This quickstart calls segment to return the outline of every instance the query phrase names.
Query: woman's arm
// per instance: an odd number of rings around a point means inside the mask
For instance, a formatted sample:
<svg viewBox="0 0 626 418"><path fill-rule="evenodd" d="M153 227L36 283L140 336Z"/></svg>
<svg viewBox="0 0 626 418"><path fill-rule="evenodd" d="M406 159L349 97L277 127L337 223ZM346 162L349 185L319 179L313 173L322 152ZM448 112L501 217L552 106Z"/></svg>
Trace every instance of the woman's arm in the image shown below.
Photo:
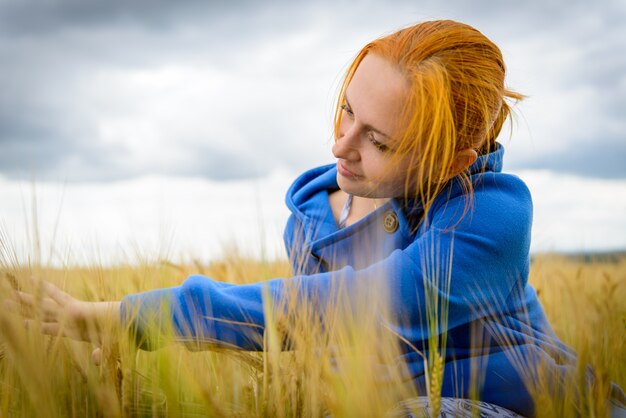
<svg viewBox="0 0 626 418"><path fill-rule="evenodd" d="M524 302L522 294L517 295L524 287L527 279L531 213L530 197L523 183L512 176L489 176L476 189L471 210L459 221L467 203L463 195L445 199L442 204L433 209L431 225L407 247L393 251L389 256L362 269L356 269L348 265L340 270L242 285L222 283L200 275L190 276L181 286L129 295L122 300L121 311L122 323L128 324L139 346L146 350L160 347L158 336L163 330L192 349L203 349L203 343L213 344L218 343L250 350L262 350L267 303L281 313L281 307L300 307L324 321L332 307L357 308L363 302L357 295L385 295L391 310L392 328L408 341L422 341L432 333L426 320L429 314L428 301L435 295L448 303L447 323L439 332L472 322L477 317L518 309L518 305ZM508 306L507 299L514 291L516 295Z"/></svg>
<svg viewBox="0 0 626 418"><path fill-rule="evenodd" d="M361 291L371 293L381 289L387 293L398 327L397 332L410 341L423 340L430 332L425 322L427 293L438 293L449 302L448 328L458 326L481 314L480 309L488 311L515 308L504 305L508 294L524 283L527 277L531 212L530 199L522 183L509 177L484 182L481 188L490 192L476 190L471 211L459 222L455 221L467 202L463 197L446 200L440 209L433 210L433 220L428 232L422 234L407 248L394 251L389 257L359 271L349 266L337 271L243 285L221 283L202 276L192 276L181 286L128 295L120 302L85 302L76 299L50 284L43 282L38 297L21 292L16 293L18 302L27 307L29 323L40 313L43 332L98 343L106 326L127 327L141 349L154 349L162 345L161 334L170 335L190 348L201 349L204 344L224 344L250 350L262 349L265 324L265 304L269 301L274 306L308 303L322 318L330 306L350 305L359 301L354 296ZM449 291L437 288L450 276ZM439 281L432 281L432 277L439 276Z"/></svg>

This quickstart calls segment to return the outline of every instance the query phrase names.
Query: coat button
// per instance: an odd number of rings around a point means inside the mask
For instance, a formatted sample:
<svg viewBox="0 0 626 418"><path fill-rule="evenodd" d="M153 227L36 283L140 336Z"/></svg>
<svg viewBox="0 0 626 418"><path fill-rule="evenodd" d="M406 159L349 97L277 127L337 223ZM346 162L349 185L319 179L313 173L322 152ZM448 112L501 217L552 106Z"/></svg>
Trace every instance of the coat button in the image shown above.
<svg viewBox="0 0 626 418"><path fill-rule="evenodd" d="M383 219L383 226L386 232L390 233L394 233L398 228L399 224L397 216L394 211L389 210L385 215Z"/></svg>

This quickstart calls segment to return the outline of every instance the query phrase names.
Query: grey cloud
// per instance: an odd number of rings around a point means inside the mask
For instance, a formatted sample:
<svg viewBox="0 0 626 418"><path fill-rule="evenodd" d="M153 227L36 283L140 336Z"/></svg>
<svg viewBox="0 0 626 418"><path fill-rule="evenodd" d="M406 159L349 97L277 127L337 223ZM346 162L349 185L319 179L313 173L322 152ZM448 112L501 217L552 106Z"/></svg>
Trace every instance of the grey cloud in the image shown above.
<svg viewBox="0 0 626 418"><path fill-rule="evenodd" d="M8 178L17 180L32 179L39 181L100 182L115 181L140 176L152 175L194 177L204 177L219 181L243 179L265 175L269 172L270 165L248 155L243 155L214 148L208 146L196 149L196 153L190 158L140 164L127 163L124 159L124 149L120 147L107 147L86 140L82 143L64 145L62 136L58 141L42 140L31 140L19 142L0 143L4 152L0 156L0 164L4 169L4 173Z"/></svg>
<svg viewBox="0 0 626 418"><path fill-rule="evenodd" d="M150 0L89 2L78 0L43 2L32 0L0 0L0 174L12 177L21 176L25 170L36 170L41 179L51 179L63 172L69 181L94 180L108 181L146 174L201 176L222 180L248 177L264 174L280 164L299 171L311 164L312 149L294 139L300 132L294 130L306 117L284 119L262 108L253 117L237 120L239 132L251 141L247 149L239 152L216 146L216 138L186 141L188 159L166 163L134 163L126 158L125 146L100 143L92 120L83 119L83 110L93 105L83 95L92 73L140 68L148 69L167 63L208 62L225 73L245 65L247 52L291 36L312 22L323 22L325 41L335 38L367 39L413 21L446 16L475 25L497 41L530 37L562 40L564 45L577 45L580 61L555 79L559 89L587 87L603 99L591 104L607 121L594 138L573 138L575 145L562 152L534 160L514 161L515 168L546 168L598 177L626 177L626 168L617 160L625 154L618 133L626 134L622 115L626 113L626 95L617 89L626 70L626 59L622 53L626 36L623 21L626 8L620 2L602 2L601 6L580 1L564 3L557 1L532 2L513 9L509 3L451 1L444 6L439 2L397 1L382 8L377 2L300 5L289 2L182 1ZM360 46L356 41L350 50L344 51L346 62ZM596 142L592 153L587 150Z"/></svg>
<svg viewBox="0 0 626 418"><path fill-rule="evenodd" d="M102 2L95 3L75 0L45 3L30 1L0 2L0 110L0 173L10 177L21 176L35 170L37 178L50 179L62 171L68 180L111 180L143 174L203 175L217 179L238 178L260 174L250 169L250 163L227 153L214 150L205 154L208 160L175 167L139 167L115 162L124 150L97 143L93 126L85 126L77 114L91 105L82 95L90 76L96 71L150 68L161 64L205 60L228 69L229 60L239 59L236 51L250 49L249 43L260 42L283 23L286 27L295 24L284 15L258 12L258 2L186 2L182 5L168 1ZM245 5L245 14L238 10Z"/></svg>
<svg viewBox="0 0 626 418"><path fill-rule="evenodd" d="M238 12L241 7L253 12L260 3L252 1L219 1L187 0L175 2L164 0L115 0L103 1L64 0L58 1L19 0L8 0L0 3L0 32L12 35L24 36L48 34L75 28L90 28L115 25L137 26L158 31L166 31L196 17L212 20L222 18L225 14Z"/></svg>
<svg viewBox="0 0 626 418"><path fill-rule="evenodd" d="M506 167L513 169L546 169L586 177L610 179L621 179L626 177L626 139L622 137L606 139L589 138L584 142L571 144L565 149L533 156L524 160L514 160Z"/></svg>
<svg viewBox="0 0 626 418"><path fill-rule="evenodd" d="M64 137L52 142L49 137L44 140L32 140L20 142L10 142L6 144L0 143L4 151L0 157L0 164L3 168L3 174L10 179L22 180L31 178L41 181L89 181L116 180L137 174L124 168L116 167L110 163L107 154L84 146L63 146Z"/></svg>
<svg viewBox="0 0 626 418"><path fill-rule="evenodd" d="M222 150L206 145L195 147L194 157L188 162L177 167L173 167L168 170L168 174L180 176L200 176L210 178L216 180L235 180L262 176L268 173L271 166L265 161L257 158L253 155L244 155L233 152Z"/></svg>
<svg viewBox="0 0 626 418"><path fill-rule="evenodd" d="M126 167L116 167L110 162L118 155L123 155L124 150L116 146L104 145L94 141L93 136L84 131L80 131L77 126L73 127L68 131L51 123L37 121L35 117L27 117L16 123L4 125L0 132L0 168L5 176L12 179L29 179L33 178L39 181L56 180L69 181L116 180L139 174L131 172Z"/></svg>

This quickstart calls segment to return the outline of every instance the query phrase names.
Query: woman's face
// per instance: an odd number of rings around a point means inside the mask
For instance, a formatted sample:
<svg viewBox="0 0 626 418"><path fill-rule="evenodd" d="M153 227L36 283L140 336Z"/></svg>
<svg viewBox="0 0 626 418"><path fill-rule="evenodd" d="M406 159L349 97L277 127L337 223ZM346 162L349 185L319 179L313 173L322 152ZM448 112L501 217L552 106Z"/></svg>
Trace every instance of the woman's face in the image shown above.
<svg viewBox="0 0 626 418"><path fill-rule="evenodd" d="M406 95L407 82L402 73L380 56L370 53L363 58L347 88L338 135L331 151L337 159L337 181L340 188L347 193L362 197L381 198L402 196L406 194L406 177L408 165L408 159L395 160L391 166L394 139L399 135L398 124Z"/></svg>

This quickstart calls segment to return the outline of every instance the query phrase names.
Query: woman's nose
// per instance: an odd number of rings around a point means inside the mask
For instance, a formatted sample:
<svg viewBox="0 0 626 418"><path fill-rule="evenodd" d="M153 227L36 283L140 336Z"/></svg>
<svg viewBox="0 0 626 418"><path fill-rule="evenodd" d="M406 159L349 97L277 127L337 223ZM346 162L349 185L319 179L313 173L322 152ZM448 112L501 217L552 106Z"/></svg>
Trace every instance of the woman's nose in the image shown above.
<svg viewBox="0 0 626 418"><path fill-rule="evenodd" d="M360 154L358 149L359 143L358 138L358 134L352 125L351 129L340 133L340 137L336 139L332 147L332 152L335 157L339 159L352 160L350 161L358 160Z"/></svg>

